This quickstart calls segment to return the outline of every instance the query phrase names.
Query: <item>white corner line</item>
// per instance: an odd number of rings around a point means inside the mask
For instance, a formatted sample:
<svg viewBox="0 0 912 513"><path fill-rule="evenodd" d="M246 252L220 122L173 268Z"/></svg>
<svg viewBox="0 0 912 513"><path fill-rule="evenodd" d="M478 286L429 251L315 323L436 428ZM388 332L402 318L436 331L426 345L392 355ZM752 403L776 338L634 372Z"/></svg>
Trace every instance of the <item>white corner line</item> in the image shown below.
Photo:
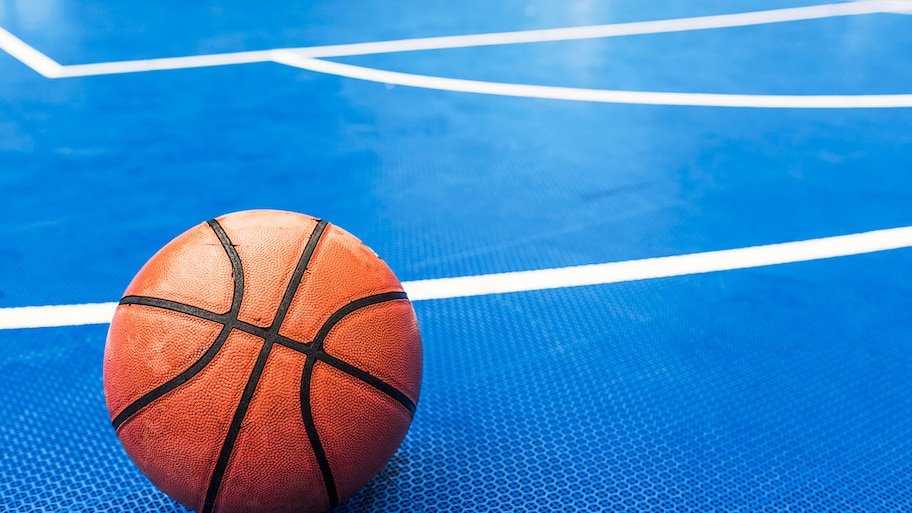
<svg viewBox="0 0 912 513"><path fill-rule="evenodd" d="M29 45L0 26L0 49L4 50L12 56L46 78L58 78L62 76L62 72L64 67Z"/></svg>
<svg viewBox="0 0 912 513"><path fill-rule="evenodd" d="M912 247L912 226L833 237L682 255L548 269L404 282L403 286L412 301L418 301L598 285L735 270L848 256ZM55 327L109 323L118 303L104 303L0 308L0 329Z"/></svg>

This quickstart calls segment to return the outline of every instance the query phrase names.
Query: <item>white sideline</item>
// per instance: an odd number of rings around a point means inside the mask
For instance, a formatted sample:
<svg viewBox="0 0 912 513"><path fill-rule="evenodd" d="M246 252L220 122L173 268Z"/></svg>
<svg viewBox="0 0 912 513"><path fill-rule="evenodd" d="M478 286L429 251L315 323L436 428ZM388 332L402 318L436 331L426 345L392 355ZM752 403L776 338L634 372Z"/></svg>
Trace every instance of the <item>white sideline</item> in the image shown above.
<svg viewBox="0 0 912 513"><path fill-rule="evenodd" d="M416 301L529 291L602 284L671 277L816 260L912 247L912 226L817 239L673 256L549 269L403 282L403 285L411 300ZM51 327L109 323L117 303L106 303L0 308L0 329Z"/></svg>

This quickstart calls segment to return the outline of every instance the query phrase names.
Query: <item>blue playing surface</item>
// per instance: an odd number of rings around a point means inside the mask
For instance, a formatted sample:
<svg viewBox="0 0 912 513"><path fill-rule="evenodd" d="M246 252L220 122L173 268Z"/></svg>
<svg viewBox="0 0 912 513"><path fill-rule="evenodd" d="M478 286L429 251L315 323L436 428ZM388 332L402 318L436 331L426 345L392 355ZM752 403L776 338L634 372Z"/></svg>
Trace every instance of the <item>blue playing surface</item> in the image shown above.
<svg viewBox="0 0 912 513"><path fill-rule="evenodd" d="M156 250L192 225L229 212L261 207L305 212L343 227L373 248L404 281L565 267L796 241L912 225L912 109L761 109L596 103L451 92L362 81L268 63L49 79L0 51L0 299L0 307L116 302L133 275ZM912 311L911 248L841 258L623 283L414 302L425 344L424 382L418 412L402 446L382 474L337 511L912 511ZM912 94L912 15L885 13L716 29L607 38L348 56L330 61L405 73L485 81L600 89L766 95ZM232 0L133 2L7 0L0 3L0 26L63 65L690 17L812 5L811 1L399 1L249 3ZM110 425L100 381L106 325L0 330L0 511L185 512L146 480L124 453Z"/></svg>

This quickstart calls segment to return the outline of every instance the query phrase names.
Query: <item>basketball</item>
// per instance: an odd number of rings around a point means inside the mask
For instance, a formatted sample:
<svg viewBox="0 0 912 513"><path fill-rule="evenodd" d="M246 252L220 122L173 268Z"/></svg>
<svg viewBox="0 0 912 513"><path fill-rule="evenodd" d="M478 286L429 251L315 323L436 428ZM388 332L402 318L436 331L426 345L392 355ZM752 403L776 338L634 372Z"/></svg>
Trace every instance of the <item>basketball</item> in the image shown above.
<svg viewBox="0 0 912 513"><path fill-rule="evenodd" d="M117 308L107 336L103 372L106 403L116 434L129 456L148 479L176 501L197 512L321 512L333 507L356 493L384 468L402 441L414 415L421 382L422 351L417 319L400 283L385 263L360 240L332 224L301 214L278 211L246 211L226 215L198 225L175 238L151 258L132 280Z"/></svg>

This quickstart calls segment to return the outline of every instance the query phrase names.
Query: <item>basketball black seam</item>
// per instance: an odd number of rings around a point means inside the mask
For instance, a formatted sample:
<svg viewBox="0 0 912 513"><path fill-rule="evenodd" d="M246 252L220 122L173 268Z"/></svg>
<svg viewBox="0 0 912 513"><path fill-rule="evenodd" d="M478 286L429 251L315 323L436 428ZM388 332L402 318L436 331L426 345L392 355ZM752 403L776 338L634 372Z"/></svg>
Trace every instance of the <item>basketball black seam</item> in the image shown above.
<svg viewBox="0 0 912 513"><path fill-rule="evenodd" d="M147 405L190 380L211 362L224 344L231 331L230 324L225 324L216 339L206 352L190 367L175 377L144 395L125 408L113 419L112 424L115 430L119 430L123 423Z"/></svg>
<svg viewBox="0 0 912 513"><path fill-rule="evenodd" d="M328 459L320 441L319 433L317 431L312 409L310 392L313 370L316 362L316 358L307 358L302 375L300 387L300 400L302 420L315 457L320 468L331 509L338 505L338 496L333 476Z"/></svg>
<svg viewBox="0 0 912 513"><path fill-rule="evenodd" d="M407 299L407 295L403 292L389 292L387 293L377 294L365 297L351 302L335 311L323 324L314 339L313 344L317 347L322 349L323 343L325 339L338 322L348 315L360 309L380 303L400 299Z"/></svg>
<svg viewBox="0 0 912 513"><path fill-rule="evenodd" d="M413 415L416 410L416 405L410 398L390 384L362 369L330 355L324 351L316 352L311 342L302 342L279 335L276 339L276 343L302 354L312 356L362 381L397 401ZM121 304L146 306L173 311L221 324L226 324L227 314L221 314L182 303L145 296L126 296L121 300ZM140 409L161 395L149 399L141 398L116 417L113 423L116 428ZM268 329L235 319L233 328L264 339L268 336ZM373 302L363 306L369 306L381 302L407 298L404 293L393 292L374 296L368 296L361 299L366 300L373 297L383 296L382 301ZM176 384L172 389L190 379L192 375Z"/></svg>
<svg viewBox="0 0 912 513"><path fill-rule="evenodd" d="M242 422L259 381L268 358L293 298L303 279L304 274L327 224L325 221L319 221L310 236L284 294L273 321L268 329L256 363L247 382L240 402L236 409L212 473L207 490L203 506L202 513L211 513L238 434Z"/></svg>
<svg viewBox="0 0 912 513"><path fill-rule="evenodd" d="M316 361L321 361L363 382L394 399L414 415L416 407L414 402L393 386L363 370L325 353L322 348L323 342L334 326L346 316L362 308L387 301L408 298L404 292L390 292L364 297L339 308L323 324L313 342L304 343L279 335L279 331L318 242L328 223L320 220L311 235L283 297L275 318L269 328L263 328L238 320L244 289L243 267L237 251L218 222L213 219L207 223L217 235L230 260L235 286L229 313L221 314L180 302L145 296L125 296L120 303L124 305L139 305L173 311L221 324L223 328L206 353L184 372L136 400L119 414L112 422L116 430L134 414L152 402L191 379L207 365L221 349L232 330L236 329L264 339L264 344L245 387L240 403L236 410L211 477L202 513L211 513L225 471L242 422L273 346L277 343L308 356L301 382L302 404L302 415L310 443L321 470L331 507L338 505L338 496L329 463L319 439L310 408L309 391L313 367ZM306 389L307 414L304 411L304 395Z"/></svg>
<svg viewBox="0 0 912 513"><path fill-rule="evenodd" d="M324 323L312 343L313 349L317 358L350 375L365 382L399 402L413 414L417 406L405 394L365 371L349 364L326 353L323 349L323 343L336 324L349 315L361 309L384 302L408 298L404 292L389 292L365 297L350 303L336 310Z"/></svg>
<svg viewBox="0 0 912 513"><path fill-rule="evenodd" d="M413 415L416 410L416 405L410 398L391 385L377 377L364 370L349 364L324 352L317 357L317 359L367 384L373 388L385 394L399 403Z"/></svg>
<svg viewBox="0 0 912 513"><path fill-rule="evenodd" d="M209 513L213 511L216 496L218 492L239 432L241 424L259 381L274 343L266 340L261 348L257 360L245 386L238 406L234 414L211 475L204 502L202 513Z"/></svg>
<svg viewBox="0 0 912 513"><path fill-rule="evenodd" d="M154 307L160 309L172 311L218 323L223 325L227 323L228 318L228 314L221 314L201 308L182 303L164 299L146 296L125 296L120 301L120 305L137 305Z"/></svg>
<svg viewBox="0 0 912 513"><path fill-rule="evenodd" d="M331 331L333 327L345 317L361 309L380 303L396 300L407 300L407 295L403 292L388 292L365 297L347 304L335 311L319 330L318 335L313 342L304 344L289 338L280 336L276 342L295 351L309 355L369 385L400 403L404 407L414 416L416 409L416 404L405 394L388 383L364 370L348 363L325 352L322 346L325 339Z"/></svg>
<svg viewBox="0 0 912 513"><path fill-rule="evenodd" d="M317 361L325 361L330 358L339 363L345 363L329 356L323 350L323 343L326 337L335 325L346 316L353 312L365 307L387 301L407 298L404 292L391 292L366 297L352 302L335 311L323 324L313 342L309 344L312 354L308 355L302 375L300 389L300 400L303 423L315 457L320 468L331 509L338 505L338 495L328 458L322 446L313 415L310 393L313 373L313 369Z"/></svg>
<svg viewBox="0 0 912 513"><path fill-rule="evenodd" d="M148 392L123 409L111 422L116 431L129 418L144 407L188 381L206 367L221 349L235 324L242 300L244 288L244 279L242 263L236 250L217 220L211 220L207 223L216 235L227 254L231 266L234 285L231 306L228 313L218 319L212 318L219 315L193 306L162 299L139 296L127 296L120 301L124 304L143 304L176 311L208 320L222 323L223 327L219 334L204 354L188 368L177 376Z"/></svg>

